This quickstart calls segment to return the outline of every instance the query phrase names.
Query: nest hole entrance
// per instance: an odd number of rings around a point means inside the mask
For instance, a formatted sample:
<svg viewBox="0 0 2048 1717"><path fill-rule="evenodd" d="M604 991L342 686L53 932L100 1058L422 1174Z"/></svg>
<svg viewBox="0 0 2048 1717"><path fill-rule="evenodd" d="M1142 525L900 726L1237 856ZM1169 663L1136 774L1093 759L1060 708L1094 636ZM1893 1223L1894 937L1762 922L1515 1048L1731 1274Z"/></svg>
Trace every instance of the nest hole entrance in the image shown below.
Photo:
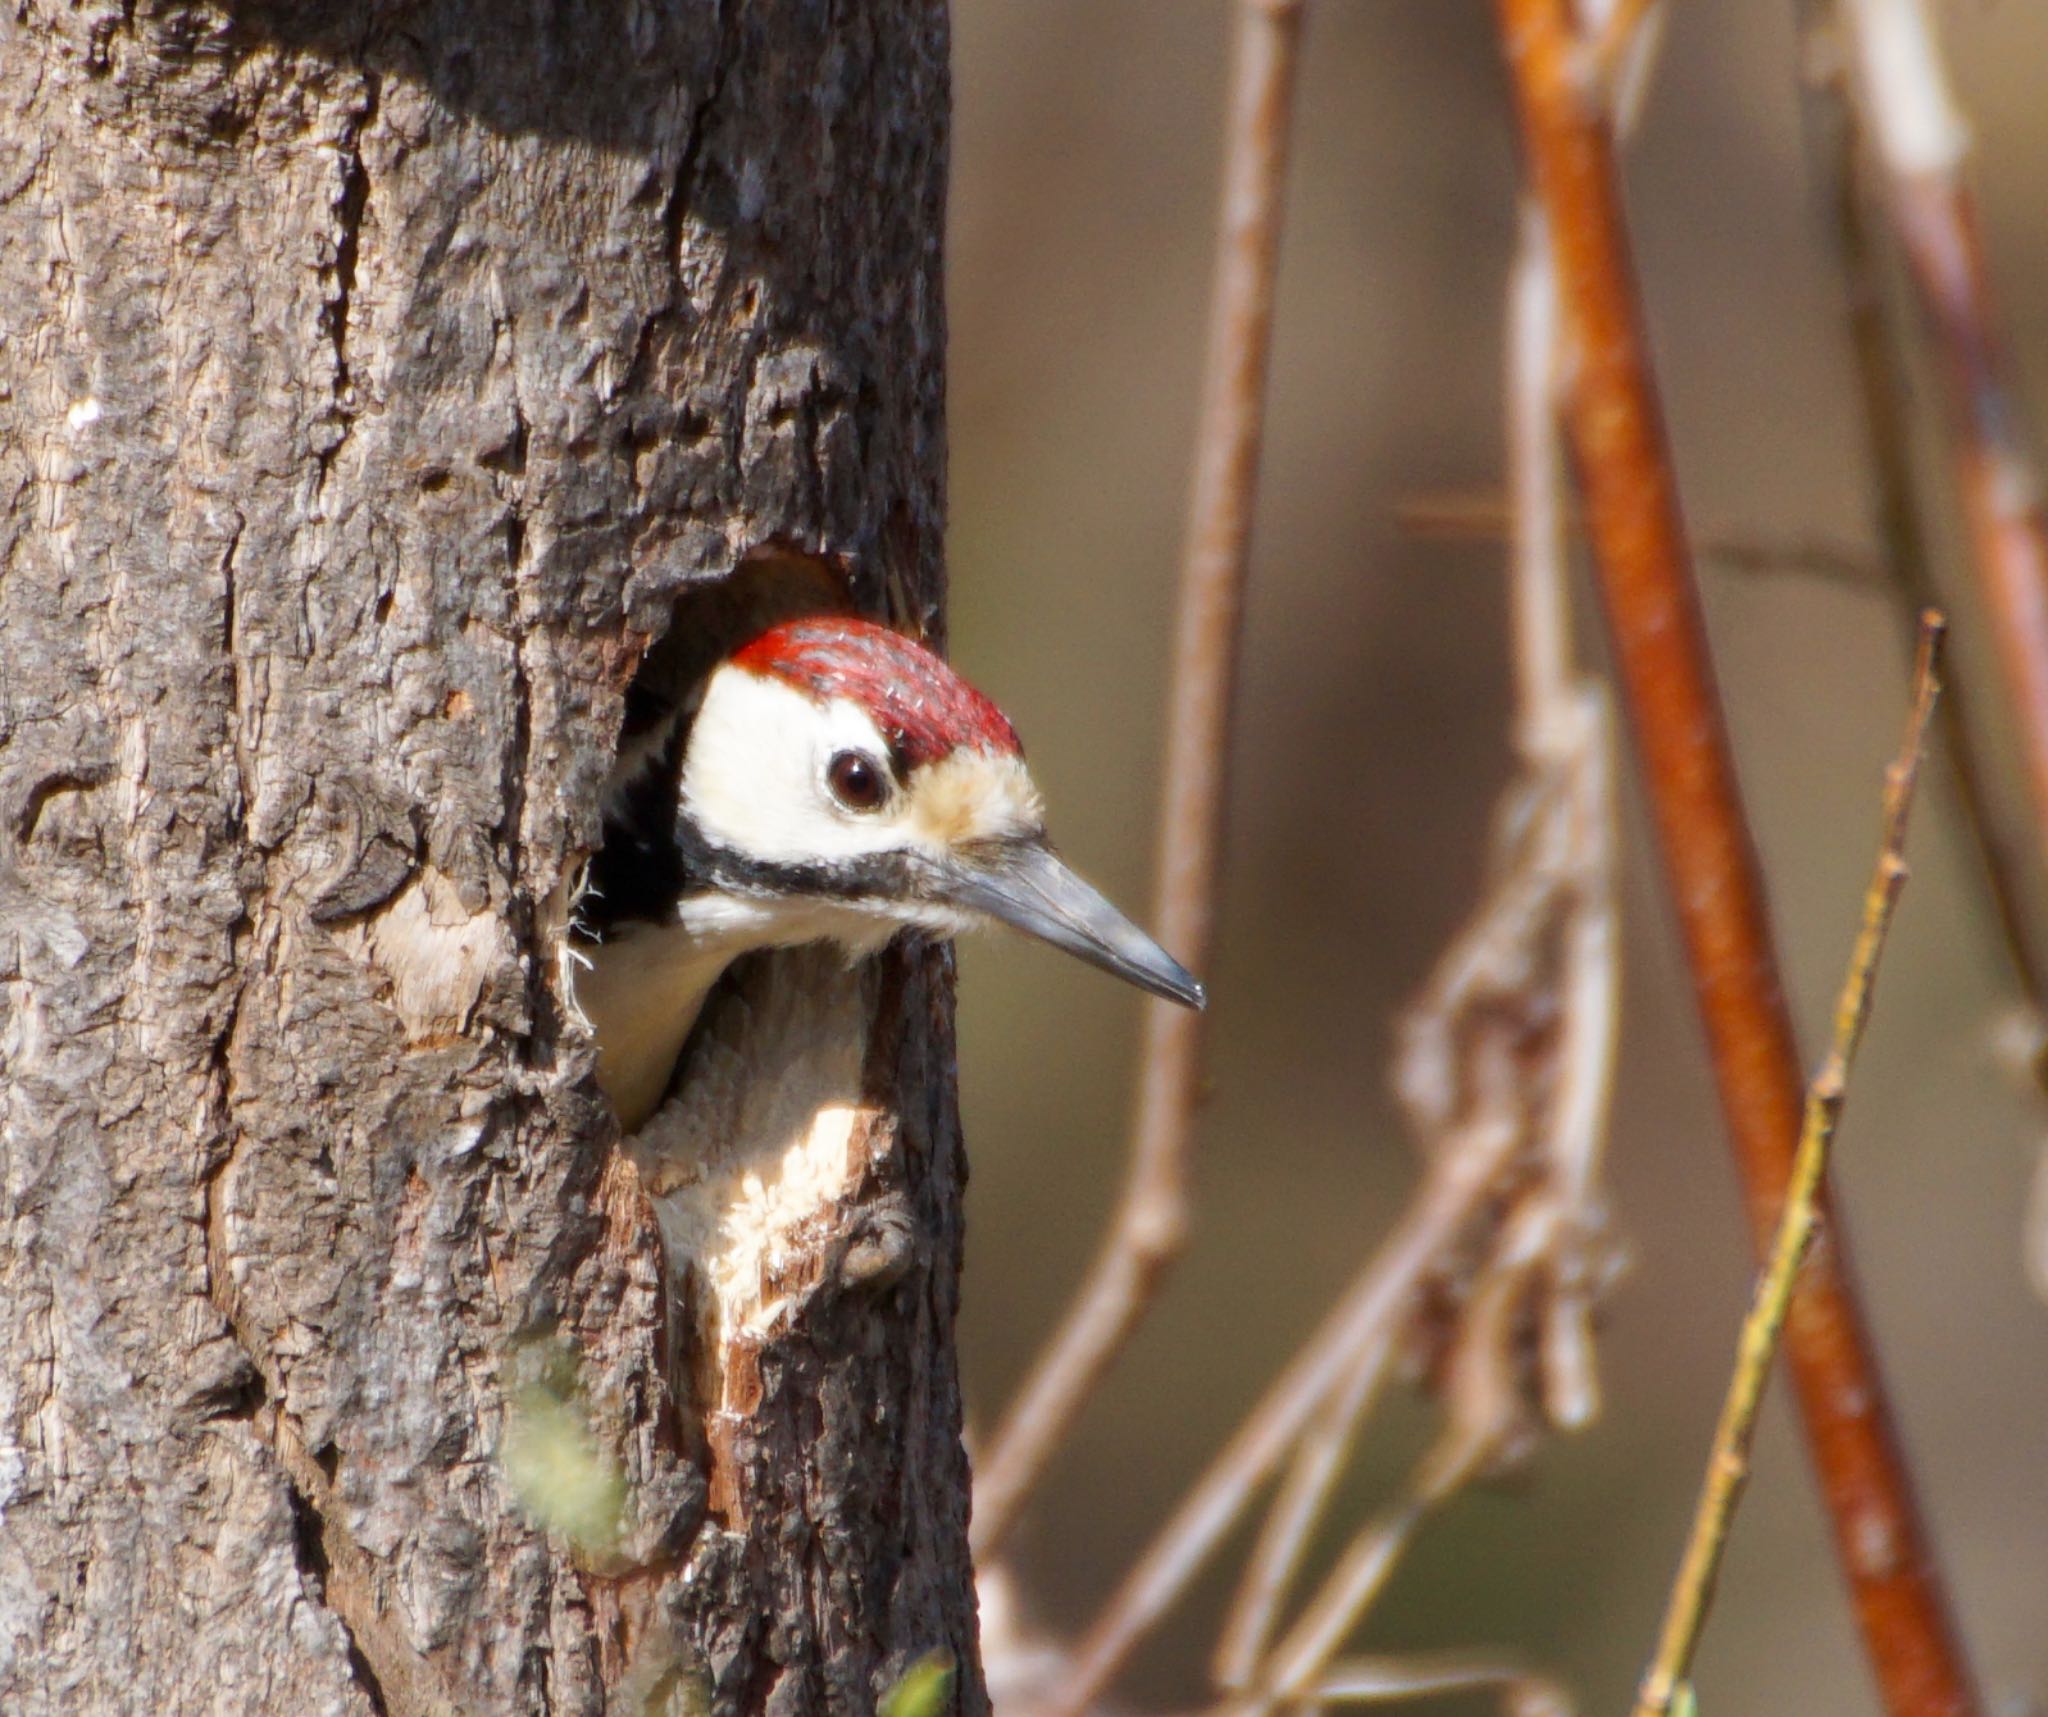
<svg viewBox="0 0 2048 1717"><path fill-rule="evenodd" d="M574 920L571 986L596 1039L601 1080L621 1120L623 1147L653 1208L665 1252L675 1395L703 1421L714 1464L726 1428L756 1405L753 1356L796 1316L851 1221L889 1132L868 1092L868 1045L878 992L871 961L851 964L839 948L819 945L745 954L693 991L682 1032L660 1018L664 980L646 971L618 975L642 945L650 969L675 960L679 949L654 932L691 884L671 831L679 809L676 778L699 688L718 663L767 626L804 615L854 612L848 578L837 566L815 557L776 549L748 556L729 576L684 593L630 685L604 809L604 828ZM675 1047L653 1093L621 1091L606 1071L608 1052L653 1041L668 1029ZM732 1490L713 1479L714 1500Z"/></svg>
<svg viewBox="0 0 2048 1717"><path fill-rule="evenodd" d="M845 569L819 557L775 546L745 555L728 575L688 588L673 604L665 630L648 646L624 695L621 727L603 787L598 844L586 866L570 915L566 985L597 1049L599 1083L628 1135L638 1130L673 1090L688 1036L710 984L721 980L722 965L676 931L676 904L691 894L694 881L677 830L681 811L679 772L702 687L719 663L768 626L803 615L849 613L854 606Z"/></svg>

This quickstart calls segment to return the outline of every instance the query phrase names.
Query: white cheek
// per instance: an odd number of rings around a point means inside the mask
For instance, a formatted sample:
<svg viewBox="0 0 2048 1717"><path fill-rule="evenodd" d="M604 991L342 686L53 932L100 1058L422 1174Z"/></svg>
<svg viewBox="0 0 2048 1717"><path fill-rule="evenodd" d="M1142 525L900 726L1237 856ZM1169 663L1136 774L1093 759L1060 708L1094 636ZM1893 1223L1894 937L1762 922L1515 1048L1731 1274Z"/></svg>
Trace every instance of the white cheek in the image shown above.
<svg viewBox="0 0 2048 1717"><path fill-rule="evenodd" d="M762 861L790 863L849 860L900 846L903 836L888 814L861 816L838 807L823 784L828 759L842 750L858 750L878 758L887 756L886 742L864 710L842 699L821 704L786 683L729 666L717 670L708 684L691 735L681 783L684 806L709 840Z"/></svg>

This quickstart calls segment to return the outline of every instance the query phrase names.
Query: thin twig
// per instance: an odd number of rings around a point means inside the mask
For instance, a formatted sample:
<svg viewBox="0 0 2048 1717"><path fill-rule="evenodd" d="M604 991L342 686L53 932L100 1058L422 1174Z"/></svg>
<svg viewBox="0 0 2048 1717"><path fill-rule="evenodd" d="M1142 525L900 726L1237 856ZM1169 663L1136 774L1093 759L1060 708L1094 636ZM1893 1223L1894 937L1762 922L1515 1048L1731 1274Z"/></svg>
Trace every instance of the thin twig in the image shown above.
<svg viewBox="0 0 2048 1717"><path fill-rule="evenodd" d="M1561 1687L1515 1659L1456 1653L1433 1653L1401 1658L1353 1658L1332 1665L1314 1690L1314 1701L1333 1703L1375 1703L1497 1688L1507 1696L1508 1709L1520 1717L1568 1717L1572 1705Z"/></svg>
<svg viewBox="0 0 2048 1717"><path fill-rule="evenodd" d="M1267 1717L1283 1699L1291 1701L1304 1695L1353 1627L1357 1617L1382 1590L1399 1559L1441 1495L1426 1497L1411 1489L1391 1509L1360 1526L1340 1558L1324 1592L1273 1651L1274 1681L1224 1707L1225 1717Z"/></svg>
<svg viewBox="0 0 2048 1717"><path fill-rule="evenodd" d="M1303 0L1240 0L1205 388L1182 573L1157 880L1159 938L1197 972L1207 969L1211 948L1242 601L1257 481ZM1156 1002L1147 1008L1140 1091L1128 1178L1110 1235L1066 1317L992 1439L976 1484L972 1538L978 1558L998 1548L1081 1408L1143 1314L1185 1238L1187 1168L1199 1092L1201 1035L1198 1015Z"/></svg>
<svg viewBox="0 0 2048 1717"><path fill-rule="evenodd" d="M2005 345L1992 305L1983 235L1967 181L1968 129L1950 97L1933 19L1914 0L1803 2L1849 32L1839 56L1860 61L1863 120L1884 169L1893 220L1935 349L1947 402L1952 452L1975 564L2015 713L2033 808L2037 852L2048 852L2048 530L2040 505L2040 475L2021 423ZM2026 998L2030 1080L2048 1090L2048 1054L2041 1049L2044 1017L2048 1017L2048 963L2041 960L2017 879L2025 873L1999 838L1973 757L1953 752L1958 790L1969 810L2008 953ZM2048 1279L2037 1218L2023 1227L2030 1276L2040 1288ZM1951 730L1968 728L1954 687L1943 706ZM2048 1153L2043 1153L2030 1210L2039 1210L2048 1191ZM1855 124L1846 74L1835 80L1846 129Z"/></svg>
<svg viewBox="0 0 2048 1717"><path fill-rule="evenodd" d="M1076 1717L1088 1710L1145 1635L1176 1600L1362 1354L1400 1325L1420 1286L1487 1196L1520 1140L1503 1126L1434 1161L1398 1224L1314 1334L1215 1459L1119 1587L1077 1649L1058 1717Z"/></svg>
<svg viewBox="0 0 2048 1717"><path fill-rule="evenodd" d="M1719 569L1748 575L1773 577L1794 574L1818 582L1838 584L1867 592L1881 588L1882 571L1873 553L1858 546L1817 537L1773 540L1723 533L1709 533L1700 539L1697 552L1702 562Z"/></svg>
<svg viewBox="0 0 2048 1717"><path fill-rule="evenodd" d="M1770 538L1751 532L1709 531L1700 536L1695 549L1701 562L1750 576L1796 576L1868 591L1879 589L1886 570L1875 552L1852 543L1813 536ZM1395 506L1395 526L1407 534L1453 542L1497 542L1511 534L1510 510L1505 499L1493 494L1450 492L1418 495ZM1584 522L1575 509L1568 509L1561 524L1573 539L1584 537Z"/></svg>
<svg viewBox="0 0 2048 1717"><path fill-rule="evenodd" d="M1510 1364L1502 1364L1537 1257L1532 1255L1484 1277L1452 1367L1466 1374L1445 1391L1454 1404L1448 1424L1396 1502L1359 1528L1285 1636L1268 1653L1253 1688L1227 1707L1228 1717L1270 1717L1276 1708L1308 1697L1335 1655L1380 1593L1421 1525L1514 1442L1522 1422L1522 1407Z"/></svg>
<svg viewBox="0 0 2048 1717"><path fill-rule="evenodd" d="M1795 0L1799 36L1801 115L1807 155L1843 288L1845 316L1871 479L1879 559L1901 599L1899 608L1909 645L1921 611L1942 605L1915 483L1910 393L1886 308L1889 295L1859 176L1861 129L1852 95L1840 0ZM1963 684L1952 680L1938 708L1938 727L1953 786L2013 975L2035 1013L2044 1006L2044 966L2029 928L2014 858L1987 789L1988 775Z"/></svg>
<svg viewBox="0 0 2048 1717"><path fill-rule="evenodd" d="M1573 648L1569 596L1568 520L1571 510L1560 424L1565 342L1556 263L1546 217L1538 200L1525 192L1519 200L1519 241L1509 280L1505 390L1509 488L1513 501L1510 572L1514 599L1519 739L1526 766L1564 770L1571 785L1571 825L1565 844L1575 887L1563 930L1560 1043L1544 1153L1558 1182L1560 1208L1583 1220L1596 1204L1598 1169L1606 1141L1618 1044L1621 970L1613 804L1614 744L1607 688L1580 673ZM1560 1278L1545 1304L1546 1406L1554 1425L1582 1429L1598 1412L1598 1388L1592 1367L1592 1283ZM1608 75L1623 58L1639 66L1639 98L1654 41L1637 48L1637 32L1655 29L1648 8L1614 5L1602 18L1581 0L1578 22L1614 47Z"/></svg>
<svg viewBox="0 0 2048 1717"><path fill-rule="evenodd" d="M1375 1334L1356 1356L1316 1418L1302 1434L1294 1460L1271 1507L1219 1635L1213 1661L1215 1683L1224 1689L1243 1690L1254 1682L1282 1602L1332 1492L1361 1422L1369 1415L1390 1370L1396 1331L1391 1326Z"/></svg>
<svg viewBox="0 0 2048 1717"><path fill-rule="evenodd" d="M1609 134L1563 0L1496 0L1530 175L1550 221L1574 362L1568 414L1609 625L1642 753L1668 875L1759 1247L1774 1233L1800 1128L1803 1083L1767 920L1762 881L1737 787L1640 322ZM1810 1260L1789 1322L1788 1347L1808 1437L1869 1656L1894 1717L1958 1717L1977 1703L1902 1454L1835 1214L1828 1210L1833 1243Z"/></svg>
<svg viewBox="0 0 2048 1717"><path fill-rule="evenodd" d="M1656 53L1664 8L1661 0L1577 0L1579 29L1588 37L1598 83L1608 92L1611 114L1620 133L1627 135L1644 92L1642 70Z"/></svg>
<svg viewBox="0 0 2048 1717"><path fill-rule="evenodd" d="M1875 870L1864 897L1861 926L1835 1010L1833 1038L1827 1059L1808 1089L1803 1124L1781 1222L1739 1339L1737 1361L1718 1424L1699 1501L1652 1662L1635 1705L1635 1717L1666 1717L1690 1673L1734 1514L1749 1471L1757 1417L1798 1272L1821 1220L1820 1195L1846 1095L1847 1077L1869 1016L1877 970L1907 870L1904 852L1908 821L1929 720L1938 695L1938 658L1944 623L1931 611L1922 617L1911 710L1901 751L1886 773L1881 845Z"/></svg>

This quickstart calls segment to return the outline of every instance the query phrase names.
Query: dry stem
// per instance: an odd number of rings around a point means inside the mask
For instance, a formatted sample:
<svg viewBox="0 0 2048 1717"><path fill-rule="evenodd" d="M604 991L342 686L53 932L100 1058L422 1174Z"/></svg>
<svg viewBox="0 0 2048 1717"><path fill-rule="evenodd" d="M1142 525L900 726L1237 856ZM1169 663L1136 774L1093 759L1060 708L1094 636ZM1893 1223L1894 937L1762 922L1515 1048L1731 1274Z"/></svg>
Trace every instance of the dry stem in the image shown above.
<svg viewBox="0 0 2048 1717"><path fill-rule="evenodd" d="M1747 575L1793 575L1868 590L1875 587L1888 570L1875 553L1856 544L1819 537L1770 538L1751 532L1709 530L1699 537L1696 550L1699 560ZM1453 542L1489 542L1503 539L1511 530L1508 503L1500 496L1482 492L1443 492L1418 494L1396 505L1395 524L1406 533ZM1573 538L1584 536L1583 520L1568 508L1561 522Z"/></svg>
<svg viewBox="0 0 2048 1717"><path fill-rule="evenodd" d="M1572 1703L1561 1687L1513 1658L1437 1653L1401 1658L1353 1658L1331 1665L1312 1695L1317 1703L1372 1703L1492 1689L1505 1694L1504 1707L1511 1717L1570 1717Z"/></svg>
<svg viewBox="0 0 2048 1717"><path fill-rule="evenodd" d="M1845 0L1842 14L1858 66L1862 118L1886 176L1892 218L1925 314L1947 398L1957 477L1976 563L2015 711L2032 797L2040 852L2048 855L2048 527L2040 507L2040 480L2025 439L2003 338L1994 310L1978 212L1966 178L1968 128L1950 97L1931 19L1919 0Z"/></svg>
<svg viewBox="0 0 2048 1717"><path fill-rule="evenodd" d="M1929 721L1939 691L1937 662L1944 623L1931 611L1922 616L1912 707L1901 752L1886 773L1881 850L1863 901L1862 923L1837 1004L1828 1059L1808 1089L1803 1124L1781 1222L1739 1339L1737 1363L1718 1423L1702 1491L1653 1659L1635 1706L1635 1717L1666 1717L1690 1672L1737 1504L1747 1479L1757 1418L1798 1272L1820 1223L1819 1198L1845 1098L1848 1074L1869 1016L1877 969L1907 871L1904 853L1907 825Z"/></svg>
<svg viewBox="0 0 2048 1717"><path fill-rule="evenodd" d="M1068 1717L1087 1711L1153 1624L1175 1601L1361 1356L1391 1336L1422 1283L1492 1191L1518 1140L1506 1129L1494 1129L1434 1162L1396 1228L1177 1509L1171 1520L1132 1569L1077 1649L1059 1713Z"/></svg>
<svg viewBox="0 0 2048 1717"><path fill-rule="evenodd" d="M1618 971L1612 895L1611 741L1604 697L1572 664L1555 424L1557 312L1543 223L1530 215L1510 297L1509 442L1517 507L1513 583L1521 777L1502 803L1488 896L1440 962L1404 1026L1397 1084L1430 1169L1396 1236L1205 1476L1082 1642L1063 1710L1084 1710L1292 1448L1292 1459L1221 1632L1214 1671L1236 1717L1259 1717L1280 1703L1316 1698L1337 1652L1427 1515L1487 1464L1522 1451L1536 1420L1580 1426L1597 1410L1588 1320L1604 1273L1597 1168L1613 1060ZM1282 1605L1350 1447L1405 1333L1435 1350L1448 1423L1437 1450L1409 1486L1368 1522L1275 1644ZM1541 1331L1533 1357L1518 1338L1533 1323Z"/></svg>
<svg viewBox="0 0 2048 1717"><path fill-rule="evenodd" d="M1640 325L1606 119L1593 90L1566 0L1497 0L1530 176L1550 222L1574 360L1568 412L1604 601L1643 756L1667 870L1759 1246L1774 1232L1800 1129L1803 1081L1779 982L1759 872L1738 792ZM1811 1448L1870 1657L1894 1717L1952 1717L1977 1706L1854 1289L1843 1236L1823 1193L1833 1244L1812 1256L1790 1317L1787 1341Z"/></svg>
<svg viewBox="0 0 2048 1717"><path fill-rule="evenodd" d="M1845 314L1872 486L1879 559L1900 597L1910 639L1921 611L1942 605L1914 480L1910 394L1887 311L1887 294L1878 247L1870 226L1858 170L1862 130L1852 96L1840 0L1797 0L1802 125L1823 219L1842 280ZM2039 1014L2044 1004L2044 969L2029 929L2015 862L1987 789L1982 750L1961 683L1949 684L1937 710L1939 730L1950 775L2013 973L2031 1009Z"/></svg>
<svg viewBox="0 0 2048 1717"><path fill-rule="evenodd" d="M1241 610L1257 479L1303 0L1240 0L1216 261L1215 292L1181 587L1157 878L1158 934L1195 972L1207 969L1211 948ZM1147 1008L1139 1100L1128 1177L1114 1225L1086 1282L993 1438L976 1484L972 1538L978 1559L995 1552L1095 1386L1137 1324L1184 1243L1187 1169L1199 1092L1201 1032L1197 1014L1157 1001Z"/></svg>
<svg viewBox="0 0 2048 1717"><path fill-rule="evenodd" d="M1220 1633L1214 1656L1214 1681L1229 1691L1247 1689L1256 1681L1272 1630L1302 1555L1323 1515L1361 1423L1370 1413L1390 1370L1396 1332L1390 1327L1377 1332L1357 1354L1298 1443L1293 1462L1271 1507Z"/></svg>

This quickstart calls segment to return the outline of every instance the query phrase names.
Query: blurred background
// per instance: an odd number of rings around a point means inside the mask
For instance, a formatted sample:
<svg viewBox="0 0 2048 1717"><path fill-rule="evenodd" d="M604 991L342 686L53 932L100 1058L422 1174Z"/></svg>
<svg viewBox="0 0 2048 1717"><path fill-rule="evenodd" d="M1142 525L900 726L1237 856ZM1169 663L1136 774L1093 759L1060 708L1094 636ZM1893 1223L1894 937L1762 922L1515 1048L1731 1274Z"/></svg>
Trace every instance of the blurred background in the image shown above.
<svg viewBox="0 0 2048 1717"><path fill-rule="evenodd" d="M1311 12L1243 680L1193 1248L1049 1482L1015 1544L1038 1617L1061 1631L1081 1625L1392 1219L1415 1169L1384 1084L1393 1020L1475 898L1489 809L1509 765L1501 551L1403 535L1404 501L1500 487L1500 310L1516 181L1491 9L1475 0L1360 0ZM955 0L957 120L950 251L953 653L1019 722L1066 853L1122 902L1146 904L1170 613L1206 299L1228 11L1218 0ZM1888 1371L1993 1711L2048 1704L2048 1310L2028 1292L2020 1248L2024 1198L2048 1115L2023 1093L1994 1047L2011 990L1938 770L1842 1138L1839 1174ZM1590 1711L1623 1709L1647 1653L1690 1509L1750 1279L1732 1172L1634 781L1627 782L1626 1012L1610 1174L1634 1261L1605 1317L1603 1421L1545 1449L1523 1481L1467 1497L1425 1534L1365 1636L1376 1649L1512 1643L1566 1676ZM1677 6L1628 176L1644 289L1693 534L1868 539L1837 292L1805 198L1789 0ZM963 950L963 1089L973 1167L965 1342L973 1411L990 1421L1091 1258L1121 1175L1140 1003L1059 956L1015 945ZM1903 720L1906 664L1886 596L1802 578L1706 569L1709 615L1804 1042L1817 1054L1874 849L1880 773ZM1875 1710L1780 1382L1698 1672L1707 1712ZM2048 6L1960 0L1941 9L1959 89L1976 126L1993 266L2023 373L2048 388ZM1198 1699L1220 1589L1213 1584L1145 1653L1126 1689L1154 1709ZM1416 1451L1427 1414L1411 1407L1380 1421L1345 1491L1346 1525L1385 1495ZM1982 710L1998 699L1937 480L1960 654Z"/></svg>

